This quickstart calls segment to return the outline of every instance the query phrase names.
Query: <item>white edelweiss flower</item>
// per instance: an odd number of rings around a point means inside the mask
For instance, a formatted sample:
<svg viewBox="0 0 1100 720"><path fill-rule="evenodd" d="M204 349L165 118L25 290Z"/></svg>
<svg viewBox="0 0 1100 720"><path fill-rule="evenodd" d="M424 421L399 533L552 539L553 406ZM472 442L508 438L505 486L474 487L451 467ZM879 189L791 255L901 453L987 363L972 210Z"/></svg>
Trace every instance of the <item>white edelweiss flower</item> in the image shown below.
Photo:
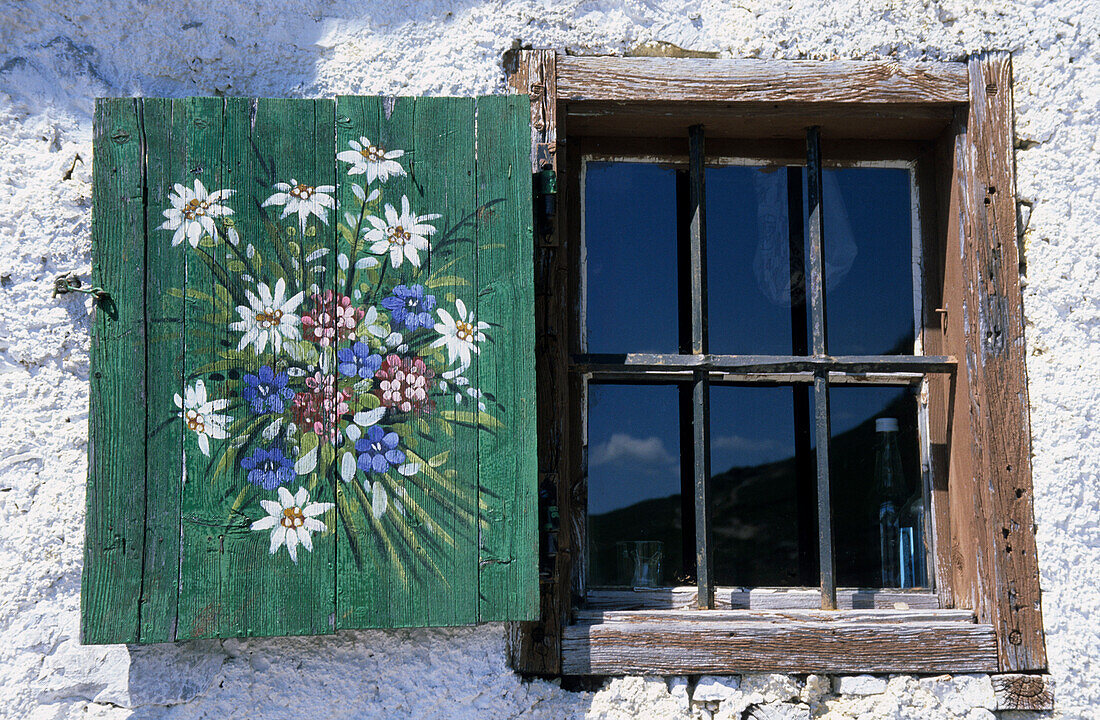
<svg viewBox="0 0 1100 720"><path fill-rule="evenodd" d="M279 501L261 500L261 506L269 515L252 523L251 530L271 530L269 553L274 555L284 544L292 561L297 563L297 548L299 544L308 551L312 551L311 532L323 532L326 528L324 522L316 518L334 507L332 503L310 503L309 491L301 486L293 496L286 487L278 487Z"/></svg>
<svg viewBox="0 0 1100 720"><path fill-rule="evenodd" d="M208 193L200 180L195 179L194 189L190 189L181 184L174 184L173 192L168 195L173 207L162 212L166 220L157 229L174 231L171 246L178 246L186 238L193 248L197 248L201 238L205 233L217 238L218 232L214 218L232 215L233 211L220 203L236 192L227 188Z"/></svg>
<svg viewBox="0 0 1100 720"><path fill-rule="evenodd" d="M346 162L352 163L352 167L348 169L348 175L366 174L368 186L378 180L384 182L391 176L403 176L407 173L396 160L404 155L404 150L393 150L387 151L380 145L372 145L368 138L360 137L358 141L349 141L349 145L353 150L343 151L337 154L337 159Z"/></svg>
<svg viewBox="0 0 1100 720"><path fill-rule="evenodd" d="M186 387L182 398L178 393L174 395L174 402L180 410L178 416L183 418L188 429L194 431L198 436L198 445L204 455L210 456L209 438L224 439L228 437L227 426L231 420L230 416L219 413L231 403L229 399L208 400L204 381L200 377L192 387Z"/></svg>
<svg viewBox="0 0 1100 720"><path fill-rule="evenodd" d="M392 205L386 204L384 210L385 220L374 216L367 216L366 220L372 227L368 229L365 236L368 241L373 242L368 251L376 255L388 253L393 267L398 268L406 258L413 266L420 267L421 262L418 251L428 251L429 245L428 237L437 231L435 227L423 222L443 217L439 214L415 215L411 210L407 196L402 196L402 210L400 215Z"/></svg>
<svg viewBox="0 0 1100 720"><path fill-rule="evenodd" d="M335 201L331 194L335 192L335 187L330 185L312 186L302 184L291 178L290 183L277 182L274 186L275 192L261 204L263 208L272 205L280 205L285 207L280 219L281 220L296 212L299 218L300 230L304 234L309 215L315 215L323 224L328 225L328 209L335 208Z"/></svg>
<svg viewBox="0 0 1100 720"><path fill-rule="evenodd" d="M468 312L463 300L459 299L455 301L456 319L446 310L441 308L437 310L440 322L435 324L434 328L441 336L431 343L431 348L446 347L448 355L448 363L453 364L459 359L463 368L471 364L471 353L479 353L478 344L485 341L486 337L483 331L490 327L487 323L475 321L474 312Z"/></svg>
<svg viewBox="0 0 1100 720"><path fill-rule="evenodd" d="M237 350L242 350L250 344L254 345L256 354L263 353L267 343L271 342L276 353L281 351L283 342L301 339L299 324L300 320L295 312L304 298L304 292L299 292L288 299L286 295L285 283L283 279L278 279L273 292L265 282L257 285L258 296L250 291L246 291L249 306L241 305L236 308L242 320L229 324L229 329L243 333Z"/></svg>

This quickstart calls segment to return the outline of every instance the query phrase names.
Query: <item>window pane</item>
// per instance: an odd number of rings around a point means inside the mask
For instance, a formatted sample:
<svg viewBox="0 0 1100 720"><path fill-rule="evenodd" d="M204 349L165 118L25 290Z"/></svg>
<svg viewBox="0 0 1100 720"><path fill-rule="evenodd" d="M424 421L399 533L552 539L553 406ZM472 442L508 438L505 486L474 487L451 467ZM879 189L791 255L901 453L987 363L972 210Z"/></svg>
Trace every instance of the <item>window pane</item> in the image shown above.
<svg viewBox="0 0 1100 720"><path fill-rule="evenodd" d="M684 575L678 400L678 388L670 386L591 385L589 389L588 438L588 508L589 584L593 586L610 585L675 585L692 580Z"/></svg>
<svg viewBox="0 0 1100 720"><path fill-rule="evenodd" d="M793 387L757 388L711 386L711 452L712 532L715 580L718 585L799 585L798 461L796 455ZM810 549L816 554L816 541Z"/></svg>
<svg viewBox="0 0 1100 720"><path fill-rule="evenodd" d="M846 586L879 587L927 586L923 543L922 492L916 397L909 388L845 388L830 388L831 430L831 488L838 585ZM887 557L887 578L883 574L883 556ZM880 526L888 529L884 544ZM877 424L879 419L893 419Z"/></svg>
<svg viewBox="0 0 1100 720"><path fill-rule="evenodd" d="M587 307L586 312L588 351L595 353L652 352L676 353L678 349L677 317L678 313L677 274L676 171L653 164L590 162L586 164L584 188L584 234Z"/></svg>
<svg viewBox="0 0 1100 720"><path fill-rule="evenodd" d="M909 170L895 168L840 168L823 170L824 195L826 303L829 353L834 354L912 354L914 341L913 236Z"/></svg>
<svg viewBox="0 0 1100 720"><path fill-rule="evenodd" d="M709 344L711 352L722 354L792 354L791 319L791 289L792 271L789 252L787 168L728 166L706 169ZM796 301L801 302L805 294L796 279Z"/></svg>

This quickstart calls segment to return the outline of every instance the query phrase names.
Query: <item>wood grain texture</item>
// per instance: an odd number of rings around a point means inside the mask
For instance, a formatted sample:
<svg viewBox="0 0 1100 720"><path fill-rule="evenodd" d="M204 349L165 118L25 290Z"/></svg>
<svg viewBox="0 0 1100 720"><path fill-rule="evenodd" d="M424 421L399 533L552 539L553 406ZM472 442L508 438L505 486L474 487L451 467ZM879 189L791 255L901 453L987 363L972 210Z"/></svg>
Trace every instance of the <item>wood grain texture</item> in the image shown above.
<svg viewBox="0 0 1100 720"><path fill-rule="evenodd" d="M480 218L476 179L476 106L474 98L400 98L390 122L395 122L402 103L411 111L414 152L409 163L409 197L416 213L442 213L436 224L441 229L432 239L427 271L417 279L428 282L428 291L438 292L439 305L455 313L455 299L431 287L436 268L445 268L444 274L462 279L453 292L476 318L481 318L477 231ZM441 451L451 455L443 470L445 483L440 492L427 487L419 499L429 516L443 519L443 528L455 542L440 546L435 556L439 573L424 573L409 590L417 600L415 613L403 623L418 626L446 626L476 623L478 616L479 537L484 528L479 525L478 469L479 431L471 422L453 422L453 436L423 439L416 453L424 462ZM466 375L477 388L482 365L506 360L496 335L493 342L484 343ZM478 406L467 396L460 404L451 392L437 407L435 412L468 412Z"/></svg>
<svg viewBox="0 0 1100 720"><path fill-rule="evenodd" d="M992 626L956 622L899 624L790 622L786 623L725 622L708 623L664 622L656 623L611 623L567 626L563 636L563 673L581 675L667 674L764 672L787 673L940 673L989 672L997 668L996 641Z"/></svg>
<svg viewBox="0 0 1100 720"><path fill-rule="evenodd" d="M1009 673L993 675L991 679L996 700L996 710L1006 710L1050 711L1054 709L1054 701L1055 681L1050 675Z"/></svg>
<svg viewBox="0 0 1100 720"><path fill-rule="evenodd" d="M477 236L478 318L491 326L492 342L478 362L480 389L504 404L504 428L480 431L478 444L480 527L479 558L479 621L534 620L538 617L538 546L537 429L534 379L535 351L533 273L524 271L533 261L529 98L523 94L480 98L477 104L478 149L477 168Z"/></svg>
<svg viewBox="0 0 1100 720"><path fill-rule="evenodd" d="M893 62L732 60L559 56L557 60L557 88L559 99L567 102L579 100L663 102L863 103L868 104L910 103L933 104L960 104L968 102L966 70L959 64L904 65Z"/></svg>
<svg viewBox="0 0 1100 720"><path fill-rule="evenodd" d="M696 587L678 587L677 588L593 589L586 594L584 608L590 610L688 609L696 606ZM820 609L820 590L804 588L760 588L746 589L725 587L715 590L715 607L719 609L774 610ZM941 606L933 593L895 590L837 588L837 602L839 610L866 609L937 609Z"/></svg>
<svg viewBox="0 0 1100 720"><path fill-rule="evenodd" d="M81 642L88 644L137 641L139 637L145 532L145 400L146 382L145 351L145 253L144 166L145 146L140 99L97 99L93 131L93 255L92 284L105 288L111 299L97 304L92 329L90 356L91 371L86 532L81 600Z"/></svg>
<svg viewBox="0 0 1100 720"><path fill-rule="evenodd" d="M1014 126L1011 58L1005 53L990 53L970 60L970 106L963 152L966 171L960 209L966 234L961 260L965 332L966 365L969 373L968 411L975 440L973 462L981 481L977 490L982 497L985 536L976 538L988 548L978 569L988 594L988 619L996 627L1001 671L1045 670L1047 664L1041 614L1039 577L1035 543L1030 452L1031 446L1022 296L1020 288L1014 165Z"/></svg>
<svg viewBox="0 0 1100 720"><path fill-rule="evenodd" d="M567 367L569 322L568 294L569 270L566 249L561 247L562 198L558 197L558 215L539 229L536 237L534 291L535 296L537 416L538 431L537 458L540 481L540 562L545 571L539 574L539 620L511 625L509 643L512 666L521 672L551 675L561 672L560 634L570 605L572 566L570 530L553 525L556 517L566 518L571 501L568 468L569 427L567 419L560 409L568 406L569 382ZM513 92L530 96L531 139L531 174L547 169L561 172L565 163L558 138L565 135L560 124L557 87L556 54L552 49L519 51L507 83Z"/></svg>
<svg viewBox="0 0 1100 720"><path fill-rule="evenodd" d="M148 376L146 399L146 469L145 559L142 582L141 642L163 642L175 640L178 596L183 453L183 429L173 397L183 393L184 319L183 297L170 291L180 285L185 273L184 254L170 244L172 233L157 229L164 220L162 210L171 206L169 196L172 186L168 179L185 177L186 112L170 99L144 99L143 105L147 176L155 181L146 186L146 306L146 364Z"/></svg>

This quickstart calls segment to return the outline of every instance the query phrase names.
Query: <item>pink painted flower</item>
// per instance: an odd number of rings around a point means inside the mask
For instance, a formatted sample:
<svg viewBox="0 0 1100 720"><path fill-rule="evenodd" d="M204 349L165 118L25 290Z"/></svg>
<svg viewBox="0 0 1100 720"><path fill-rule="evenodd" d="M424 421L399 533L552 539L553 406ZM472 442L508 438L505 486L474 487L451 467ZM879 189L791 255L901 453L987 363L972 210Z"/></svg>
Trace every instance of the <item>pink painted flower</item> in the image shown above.
<svg viewBox="0 0 1100 720"><path fill-rule="evenodd" d="M354 340L356 327L366 312L361 308L353 307L351 298L344 295L337 295L330 289L326 289L323 294L315 294L311 296L312 310L300 319L305 329L304 338L325 348L338 340Z"/></svg>
<svg viewBox="0 0 1100 720"><path fill-rule="evenodd" d="M434 407L434 401L427 396L433 384L434 371L426 367L422 359L409 357L403 358L391 353L385 360L375 376L378 384L374 392L379 398L382 406L402 412L430 412Z"/></svg>
<svg viewBox="0 0 1100 720"><path fill-rule="evenodd" d="M295 394L293 412L296 424L307 431L311 431L319 435L323 441L331 442L335 439L338 429L337 424L340 416L349 411L349 404L352 394L350 389L336 389L336 376L318 371L305 380L307 390Z"/></svg>

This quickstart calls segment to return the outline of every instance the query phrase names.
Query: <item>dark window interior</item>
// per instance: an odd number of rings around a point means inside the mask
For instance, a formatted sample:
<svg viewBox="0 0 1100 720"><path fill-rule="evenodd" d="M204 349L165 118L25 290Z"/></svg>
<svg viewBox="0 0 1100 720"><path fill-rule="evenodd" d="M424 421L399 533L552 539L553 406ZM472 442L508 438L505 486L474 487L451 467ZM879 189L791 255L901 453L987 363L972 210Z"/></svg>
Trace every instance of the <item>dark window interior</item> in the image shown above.
<svg viewBox="0 0 1100 720"><path fill-rule="evenodd" d="M807 384L711 382L710 393L711 524L714 582L724 586L813 586L818 584L813 393ZM690 386L674 379L635 384L603 382L589 384L587 415L588 585L619 586L636 584L640 555L649 581L662 586L691 585L695 576ZM584 173L584 324L588 353L683 353L691 335L686 270L686 169L671 164L587 161ZM800 356L809 352L803 264L807 252L805 171L800 166L718 165L706 169L709 352L719 354ZM823 170L825 276L828 349L834 355L914 354L914 316L912 194L909 169L893 167L842 167ZM830 389L832 502L837 580L842 586L879 587L892 585L883 581L879 532L880 494L876 488L876 418L896 418L904 497L923 500L915 386L835 385ZM922 566L895 584L928 585Z"/></svg>

